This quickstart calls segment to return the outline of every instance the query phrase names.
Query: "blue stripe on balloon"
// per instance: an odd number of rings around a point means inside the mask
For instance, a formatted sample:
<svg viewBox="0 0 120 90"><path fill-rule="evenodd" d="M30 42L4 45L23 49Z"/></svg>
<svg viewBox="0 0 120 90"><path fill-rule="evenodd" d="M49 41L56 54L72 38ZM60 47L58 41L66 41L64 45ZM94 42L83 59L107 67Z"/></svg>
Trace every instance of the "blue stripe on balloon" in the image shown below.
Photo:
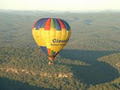
<svg viewBox="0 0 120 90"><path fill-rule="evenodd" d="M48 19L49 18L44 18L42 23L41 24L39 28L44 28L45 26L45 24Z"/></svg>
<svg viewBox="0 0 120 90"><path fill-rule="evenodd" d="M56 24L56 28L57 30L61 30L61 26L57 19L54 19L54 20Z"/></svg>
<svg viewBox="0 0 120 90"><path fill-rule="evenodd" d="M39 28L43 21L43 19L40 19L36 24L35 26L36 30L39 30Z"/></svg>
<svg viewBox="0 0 120 90"><path fill-rule="evenodd" d="M70 26L69 25L66 21L62 20L60 20L64 23L66 30L70 30Z"/></svg>
<svg viewBox="0 0 120 90"><path fill-rule="evenodd" d="M40 47L44 53L48 56L48 52L46 46L40 46Z"/></svg>

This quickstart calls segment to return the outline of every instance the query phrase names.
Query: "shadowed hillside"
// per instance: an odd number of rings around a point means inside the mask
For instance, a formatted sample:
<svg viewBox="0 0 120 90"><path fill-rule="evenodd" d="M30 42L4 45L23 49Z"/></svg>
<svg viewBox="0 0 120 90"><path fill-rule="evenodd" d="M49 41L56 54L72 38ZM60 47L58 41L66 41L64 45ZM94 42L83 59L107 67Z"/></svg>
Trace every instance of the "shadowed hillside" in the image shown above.
<svg viewBox="0 0 120 90"><path fill-rule="evenodd" d="M32 86L31 86L27 83L22 83L18 81L11 80L6 78L0 78L0 89L3 90L51 90L49 89L40 87Z"/></svg>
<svg viewBox="0 0 120 90"><path fill-rule="evenodd" d="M95 51L79 50L72 50L66 49L64 50L60 53L60 55L61 57L70 59L71 61L72 62L76 60L78 60L84 62L88 64L88 66L74 65L65 63L65 65L67 65L71 67L71 69L73 72L75 76L75 78L80 79L78 80L83 80L85 83L90 84L96 84L108 82L114 80L114 79L119 77L119 73L118 73L117 69L116 69L110 65L102 61L98 61L98 58L112 54L118 52L116 51ZM64 61L61 61L60 64L64 64Z"/></svg>

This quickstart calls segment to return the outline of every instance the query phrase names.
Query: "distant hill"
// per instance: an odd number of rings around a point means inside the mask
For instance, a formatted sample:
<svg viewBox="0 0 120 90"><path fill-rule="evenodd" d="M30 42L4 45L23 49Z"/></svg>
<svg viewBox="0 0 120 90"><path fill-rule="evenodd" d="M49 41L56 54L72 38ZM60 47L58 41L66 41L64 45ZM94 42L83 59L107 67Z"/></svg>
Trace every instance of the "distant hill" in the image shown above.
<svg viewBox="0 0 120 90"><path fill-rule="evenodd" d="M119 72L120 74L120 53L117 53L113 54L99 58L100 61L103 61L108 63L115 68L117 68L117 69Z"/></svg>
<svg viewBox="0 0 120 90"><path fill-rule="evenodd" d="M119 72L120 74L120 53L114 53L116 54L112 54L107 56L104 56L98 59L101 61L103 61L110 64L112 66L114 67L112 68L116 68ZM112 81L107 83L101 84L95 86L91 86L89 89L89 90L93 90L96 89L94 90L98 89L111 90L109 89L114 90L119 90L120 88L120 77L118 78L116 78L116 79Z"/></svg>

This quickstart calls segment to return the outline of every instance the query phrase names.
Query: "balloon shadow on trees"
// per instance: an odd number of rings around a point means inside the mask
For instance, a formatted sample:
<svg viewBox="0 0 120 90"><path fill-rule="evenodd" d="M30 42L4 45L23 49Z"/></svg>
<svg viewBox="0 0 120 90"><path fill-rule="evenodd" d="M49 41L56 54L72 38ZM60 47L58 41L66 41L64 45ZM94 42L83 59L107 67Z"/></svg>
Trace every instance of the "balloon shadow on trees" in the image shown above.
<svg viewBox="0 0 120 90"><path fill-rule="evenodd" d="M116 51L97 51L81 50L64 50L59 54L62 58L66 58L71 60L71 62L75 60L84 62L89 65L78 65L66 63L64 64L70 66L74 75L75 78L80 80L90 85L90 84L94 85L107 82L111 81L118 77L119 77L119 73L118 73L117 69L114 68L109 64L102 61L99 61L98 58L108 55L118 52ZM65 63L61 63L64 62L64 61L60 62L59 64L63 64Z"/></svg>

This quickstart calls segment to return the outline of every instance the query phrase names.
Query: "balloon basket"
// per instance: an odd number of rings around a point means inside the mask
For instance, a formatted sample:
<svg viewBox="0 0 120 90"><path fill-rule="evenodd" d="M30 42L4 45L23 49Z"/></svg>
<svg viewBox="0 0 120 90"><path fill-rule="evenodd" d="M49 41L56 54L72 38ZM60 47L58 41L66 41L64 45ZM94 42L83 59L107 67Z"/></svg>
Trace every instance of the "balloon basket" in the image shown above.
<svg viewBox="0 0 120 90"><path fill-rule="evenodd" d="M53 65L53 62L51 61L50 60L48 64L50 65Z"/></svg>

